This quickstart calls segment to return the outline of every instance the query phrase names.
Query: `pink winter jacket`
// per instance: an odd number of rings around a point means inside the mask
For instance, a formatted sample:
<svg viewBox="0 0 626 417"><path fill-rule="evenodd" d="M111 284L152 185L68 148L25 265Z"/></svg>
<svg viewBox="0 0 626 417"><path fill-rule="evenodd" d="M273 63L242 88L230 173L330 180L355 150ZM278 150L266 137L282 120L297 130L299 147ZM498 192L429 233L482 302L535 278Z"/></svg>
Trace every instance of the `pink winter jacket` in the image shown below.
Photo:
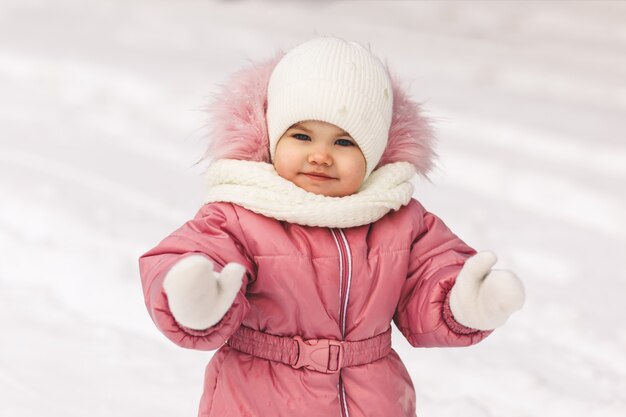
<svg viewBox="0 0 626 417"><path fill-rule="evenodd" d="M466 346L480 341L490 333L469 329L455 322L450 312L448 294L465 260L476 252L449 230L439 218L428 212L414 199L409 204L371 224L344 229L302 226L268 218L231 203L212 203L204 205L195 217L140 258L140 269L146 305L156 326L171 340L182 347L203 350L218 349L206 368L204 389L199 412L200 417L291 417L295 416L314 417L415 417L415 394L409 374L395 351L374 362L342 368L338 373L322 373L304 368L296 369L288 365L243 353L223 343L242 325L269 334L289 337L299 335L305 339L320 338L355 341L371 338L388 330L392 320L413 347ZM218 324L203 331L195 331L179 326L170 312L163 288L163 277L177 261L192 253L200 253L212 260L218 272L228 261L243 264L247 271L242 287L231 308Z"/></svg>

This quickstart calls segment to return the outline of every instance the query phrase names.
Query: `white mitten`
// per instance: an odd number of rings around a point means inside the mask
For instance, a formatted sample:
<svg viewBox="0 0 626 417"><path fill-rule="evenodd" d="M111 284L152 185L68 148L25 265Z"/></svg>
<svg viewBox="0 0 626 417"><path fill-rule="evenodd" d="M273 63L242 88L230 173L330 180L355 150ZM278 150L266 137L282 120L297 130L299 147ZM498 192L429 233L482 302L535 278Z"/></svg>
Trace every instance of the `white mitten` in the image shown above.
<svg viewBox="0 0 626 417"><path fill-rule="evenodd" d="M228 263L219 274L213 271L213 262L203 255L195 254L184 258L178 262L168 271L163 284L171 312L178 323L186 327L197 330L207 329L217 323L226 313L232 304L241 286L245 268L237 263Z"/></svg>
<svg viewBox="0 0 626 417"><path fill-rule="evenodd" d="M461 270L451 291L450 298L450 308L455 321L467 327L482 330L491 330L505 323L509 316L523 306L525 297L524 287L518 277L510 271L504 270L490 270L497 260L495 253L485 251L477 254L468 259Z"/></svg>

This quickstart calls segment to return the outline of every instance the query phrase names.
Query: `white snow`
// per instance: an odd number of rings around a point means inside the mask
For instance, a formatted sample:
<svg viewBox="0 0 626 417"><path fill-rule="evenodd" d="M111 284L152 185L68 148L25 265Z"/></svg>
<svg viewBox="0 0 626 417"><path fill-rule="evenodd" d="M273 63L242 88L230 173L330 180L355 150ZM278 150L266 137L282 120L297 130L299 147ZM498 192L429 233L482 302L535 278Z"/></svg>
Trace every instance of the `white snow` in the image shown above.
<svg viewBox="0 0 626 417"><path fill-rule="evenodd" d="M203 368L212 354L179 349L157 332L144 308L136 259L195 213L202 200L202 166L195 165L204 147L205 106L220 84L250 59L262 59L315 35L328 34L368 43L408 84L436 125L440 161L429 182L416 179L416 197L473 247L496 251L500 267L515 270L527 287L527 305L480 345L461 349L414 349L394 330L394 344L410 371L418 396L418 415L446 417L613 417L626 415L626 23L626 2L244 2L158 1L0 0L0 330L0 416L22 417L41 416L194 416L202 388Z"/></svg>

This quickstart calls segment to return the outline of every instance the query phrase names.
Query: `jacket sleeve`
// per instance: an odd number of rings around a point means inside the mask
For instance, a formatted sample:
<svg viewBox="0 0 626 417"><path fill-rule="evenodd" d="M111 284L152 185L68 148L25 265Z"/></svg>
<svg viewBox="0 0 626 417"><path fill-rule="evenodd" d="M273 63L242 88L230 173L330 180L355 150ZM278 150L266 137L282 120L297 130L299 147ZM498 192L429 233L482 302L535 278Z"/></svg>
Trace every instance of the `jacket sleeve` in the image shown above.
<svg viewBox="0 0 626 417"><path fill-rule="evenodd" d="M468 246L449 229L440 218L426 211L420 204L413 200L411 209L416 210L415 221L415 235L412 241L408 272L394 317L394 322L413 347L442 347L465 346L477 343L489 335L492 331L484 331L468 328L455 321L450 310L449 301L449 293L466 259L475 254L475 250Z"/></svg>
<svg viewBox="0 0 626 417"><path fill-rule="evenodd" d="M248 251L237 216L232 205L227 203L211 203L203 206L193 219L189 221L164 239L154 248L142 255L139 260L140 274L146 306L153 321L164 335L178 345L187 348L202 350L212 350L221 346L239 327L249 308L249 303L245 296L247 284L254 279L256 269ZM245 267L246 271L241 288L229 310L221 320L212 327L200 331L187 328L177 323L169 309L167 298L163 288L164 277L173 265L190 254L202 254L214 262L214 271L219 272L228 262L237 262Z"/></svg>

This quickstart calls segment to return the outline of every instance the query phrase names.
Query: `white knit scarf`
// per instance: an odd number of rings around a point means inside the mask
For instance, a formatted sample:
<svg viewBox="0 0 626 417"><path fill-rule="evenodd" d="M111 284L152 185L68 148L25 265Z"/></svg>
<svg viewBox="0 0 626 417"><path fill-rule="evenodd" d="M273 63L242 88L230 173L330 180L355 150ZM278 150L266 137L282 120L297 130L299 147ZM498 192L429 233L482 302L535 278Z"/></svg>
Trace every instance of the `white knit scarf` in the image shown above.
<svg viewBox="0 0 626 417"><path fill-rule="evenodd" d="M271 163L226 159L222 159L213 162L208 168L206 174L208 189L206 202L229 202L239 205L256 213L279 220L307 226L346 228L372 223L381 218L391 210L397 210L410 201L413 191L411 180L416 170L409 162L398 162L385 165L372 172L356 193L342 197L330 197L309 192L278 175Z"/></svg>

